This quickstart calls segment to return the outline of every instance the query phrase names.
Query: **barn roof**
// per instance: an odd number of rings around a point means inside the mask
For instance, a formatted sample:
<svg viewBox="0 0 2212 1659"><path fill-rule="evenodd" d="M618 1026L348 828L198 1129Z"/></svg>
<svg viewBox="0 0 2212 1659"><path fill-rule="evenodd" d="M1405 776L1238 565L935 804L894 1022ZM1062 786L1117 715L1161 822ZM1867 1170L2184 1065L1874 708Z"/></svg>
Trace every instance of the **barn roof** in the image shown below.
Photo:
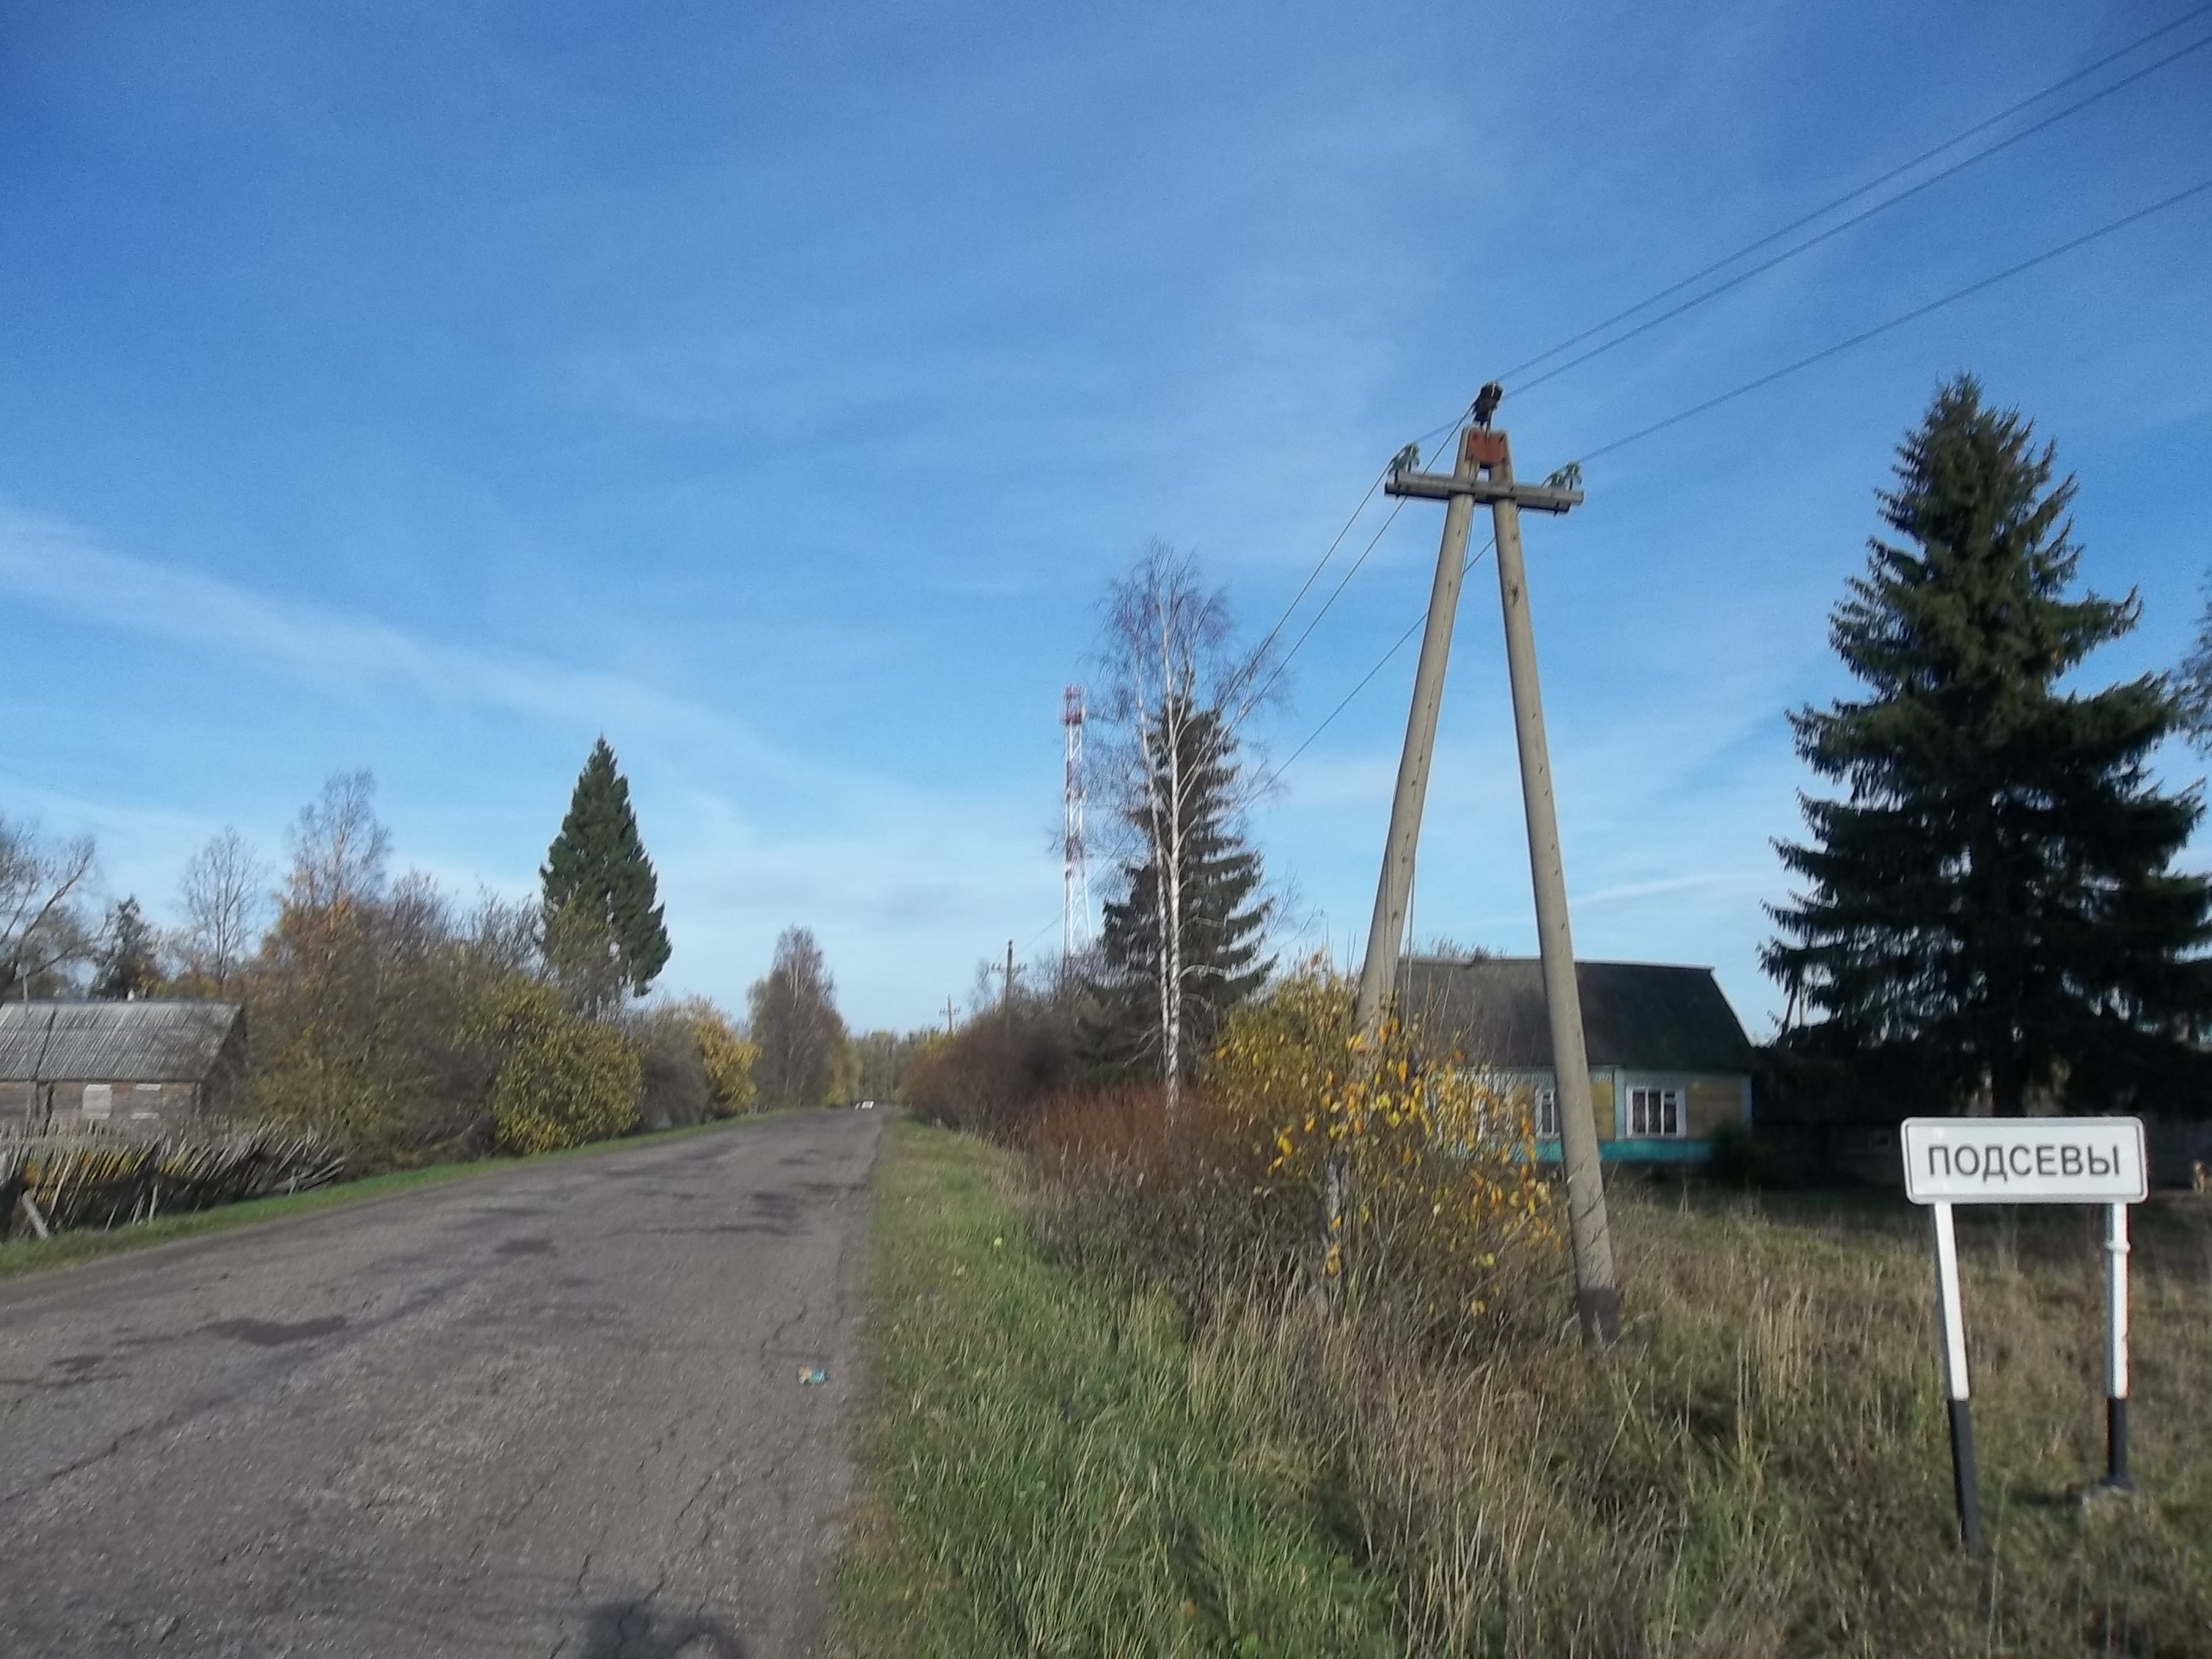
<svg viewBox="0 0 2212 1659"><path fill-rule="evenodd" d="M0 1081L198 1082L205 1079L242 1015L238 1004L155 1000L152 1001L13 1002L0 1004Z"/></svg>
<svg viewBox="0 0 2212 1659"><path fill-rule="evenodd" d="M1752 1048L1710 968L1585 961L1576 963L1589 1064L1658 1071L1747 1073L1754 1068ZM1415 957L1401 969L1402 1005L1436 1039L1448 1039L1468 1060L1514 1069L1549 1068L1553 1056L1540 958L1492 957L1472 960Z"/></svg>

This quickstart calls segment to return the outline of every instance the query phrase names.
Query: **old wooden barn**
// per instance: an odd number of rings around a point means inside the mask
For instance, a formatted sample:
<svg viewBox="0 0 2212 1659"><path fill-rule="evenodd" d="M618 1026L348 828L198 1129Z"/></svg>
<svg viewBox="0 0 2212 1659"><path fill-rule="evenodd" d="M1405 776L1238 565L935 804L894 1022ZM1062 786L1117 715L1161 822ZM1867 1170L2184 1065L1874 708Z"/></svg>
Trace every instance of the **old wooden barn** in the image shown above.
<svg viewBox="0 0 2212 1659"><path fill-rule="evenodd" d="M210 1001L146 1000L0 1003L0 1121L58 1131L96 1125L138 1133L159 1133L234 1107L243 1079L246 1024L239 1005Z"/></svg>

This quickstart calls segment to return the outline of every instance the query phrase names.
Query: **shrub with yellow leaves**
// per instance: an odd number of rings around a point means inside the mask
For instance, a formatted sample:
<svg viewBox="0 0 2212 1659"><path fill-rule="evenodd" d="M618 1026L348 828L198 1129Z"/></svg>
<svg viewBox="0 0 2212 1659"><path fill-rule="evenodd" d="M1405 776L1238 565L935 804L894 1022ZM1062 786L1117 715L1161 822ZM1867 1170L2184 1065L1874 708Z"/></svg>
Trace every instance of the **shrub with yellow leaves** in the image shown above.
<svg viewBox="0 0 2212 1659"><path fill-rule="evenodd" d="M754 1071L758 1054L757 1045L738 1033L733 1022L714 1004L701 999L688 1008L691 1028L697 1041L718 1115L736 1115L753 1110L758 1102Z"/></svg>
<svg viewBox="0 0 2212 1659"><path fill-rule="evenodd" d="M1311 1215L1316 1267L1338 1296L1358 1300L1385 1296L1447 1341L1499 1311L1498 1298L1516 1280L1551 1271L1559 1242L1550 1187L1541 1177L1527 1098L1505 1095L1479 1069L1425 1045L1418 1030L1393 1023L1369 1039L1356 1030L1353 987L1317 958L1229 1017L1208 1069L1206 1098L1246 1139L1268 1149L1262 1182Z"/></svg>
<svg viewBox="0 0 2212 1659"><path fill-rule="evenodd" d="M637 1124L642 1070L638 1053L617 1028L571 1012L551 987L519 978L501 988L478 1009L471 1035L501 1058L492 1100L496 1135L501 1146L522 1153L551 1151L623 1134Z"/></svg>

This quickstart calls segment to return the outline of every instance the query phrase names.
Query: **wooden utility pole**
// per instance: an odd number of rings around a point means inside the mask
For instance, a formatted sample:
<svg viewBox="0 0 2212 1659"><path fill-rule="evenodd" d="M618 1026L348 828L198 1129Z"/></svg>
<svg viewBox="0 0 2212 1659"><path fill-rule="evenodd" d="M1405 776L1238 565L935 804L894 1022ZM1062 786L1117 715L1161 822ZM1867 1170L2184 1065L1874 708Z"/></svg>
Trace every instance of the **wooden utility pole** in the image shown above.
<svg viewBox="0 0 2212 1659"><path fill-rule="evenodd" d="M1521 507L1560 514L1583 501L1580 489L1518 485L1513 480L1507 434L1487 424L1503 390L1486 385L1450 476L1396 471L1384 484L1389 495L1445 501L1446 522L1425 632L1375 912L1362 975L1358 1018L1364 1033L1379 1030L1392 1001L1471 515L1477 501L1492 506L1511 695L1515 717L1566 1183L1578 1316L1585 1340L1610 1346L1620 1330L1618 1300L1526 586L1518 520Z"/></svg>
<svg viewBox="0 0 2212 1659"><path fill-rule="evenodd" d="M1014 941L1009 940L1006 950L1004 983L1002 993L1002 1017L1007 1030L1012 1029L1012 989L1014 975Z"/></svg>

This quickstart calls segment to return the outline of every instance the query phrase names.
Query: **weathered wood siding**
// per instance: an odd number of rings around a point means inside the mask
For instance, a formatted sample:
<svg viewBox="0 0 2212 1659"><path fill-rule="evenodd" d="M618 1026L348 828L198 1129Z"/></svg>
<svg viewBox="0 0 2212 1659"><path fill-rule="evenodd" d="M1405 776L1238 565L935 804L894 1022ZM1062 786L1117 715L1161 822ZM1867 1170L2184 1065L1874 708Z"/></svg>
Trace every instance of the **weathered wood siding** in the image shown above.
<svg viewBox="0 0 2212 1659"><path fill-rule="evenodd" d="M141 1084L88 1080L57 1082L36 1086L43 1100L43 1127L59 1132L91 1127L145 1133L158 1133L187 1127L198 1115L198 1085L187 1082ZM24 1121L33 1110L32 1085L21 1082L0 1085L0 1116L9 1121ZM106 1091L106 1113L97 1110L102 1088ZM93 1090L93 1111L88 1112L87 1089Z"/></svg>

